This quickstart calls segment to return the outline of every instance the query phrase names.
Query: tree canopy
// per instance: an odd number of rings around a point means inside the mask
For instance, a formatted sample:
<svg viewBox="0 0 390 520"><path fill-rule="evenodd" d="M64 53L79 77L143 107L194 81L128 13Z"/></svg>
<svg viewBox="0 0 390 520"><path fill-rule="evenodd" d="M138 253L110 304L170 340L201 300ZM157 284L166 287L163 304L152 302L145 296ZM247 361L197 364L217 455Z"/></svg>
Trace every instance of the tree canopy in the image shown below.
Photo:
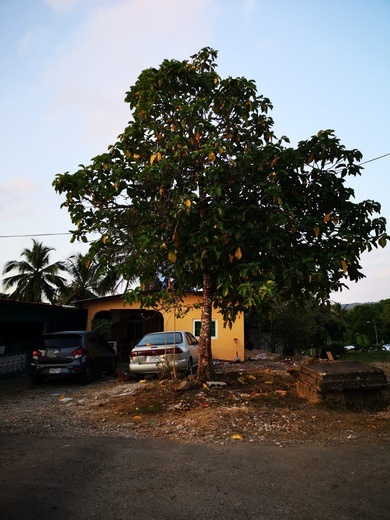
<svg viewBox="0 0 390 520"><path fill-rule="evenodd" d="M259 305L276 297L289 299L310 295L325 300L331 292L342 290L347 279L356 281L363 277L360 259L361 252L386 244L385 218L377 216L381 206L374 201L353 202L354 191L346 185L346 177L360 174L360 151L345 149L331 130L322 131L293 148L286 137L278 139L274 133L270 99L258 94L255 82L244 78L221 78L216 71L217 51L205 48L188 60L165 60L160 67L145 69L125 96L132 112L132 119L114 145L72 174L68 172L56 176L53 184L57 192L66 196L62 206L67 208L74 224L73 239L87 241L87 233L97 233L90 250L105 269L116 269L118 278L139 278L140 287L128 292L128 298L151 304L165 300L178 306L186 290L197 288L203 290L202 321L199 346L199 378L209 377L211 373L210 325L213 305L222 311L226 324L234 320L238 312ZM158 279L167 280L168 284L155 284ZM141 290L151 287L157 289L152 293Z"/></svg>

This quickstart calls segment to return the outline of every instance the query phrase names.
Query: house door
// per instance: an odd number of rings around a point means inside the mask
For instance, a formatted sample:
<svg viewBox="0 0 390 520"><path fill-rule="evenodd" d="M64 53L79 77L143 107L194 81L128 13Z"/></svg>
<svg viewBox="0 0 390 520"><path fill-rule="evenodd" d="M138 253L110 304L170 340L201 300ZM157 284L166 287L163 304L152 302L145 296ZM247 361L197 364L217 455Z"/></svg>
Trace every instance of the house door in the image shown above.
<svg viewBox="0 0 390 520"><path fill-rule="evenodd" d="M132 348L133 348L138 341L144 336L144 321L142 320L129 320L127 323L127 338L131 349Z"/></svg>

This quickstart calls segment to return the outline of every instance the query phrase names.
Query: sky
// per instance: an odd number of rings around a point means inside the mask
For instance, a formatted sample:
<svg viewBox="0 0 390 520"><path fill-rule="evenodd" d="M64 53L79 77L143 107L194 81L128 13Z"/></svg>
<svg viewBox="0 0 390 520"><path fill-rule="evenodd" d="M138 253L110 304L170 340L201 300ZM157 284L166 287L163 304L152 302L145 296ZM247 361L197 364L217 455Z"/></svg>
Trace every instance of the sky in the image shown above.
<svg viewBox="0 0 390 520"><path fill-rule="evenodd" d="M86 245L70 242L69 231L72 227L68 212L60 207L64 199L53 190L52 183L56 174L76 171L79 164L89 164L93 157L106 151L131 120L129 107L124 101L125 94L145 68L158 66L165 59L185 60L207 45L218 51L218 71L221 76L243 76L256 81L258 92L272 100L275 134L288 136L292 145L309 138L320 130L332 128L345 147L360 149L366 163L361 177L348 179L348 183L355 191L356 202L366 199L378 201L382 207L381 215L388 219L390 233L390 155L377 160L370 160L390 153L390 0L190 0L0 0L0 115L2 122L0 145L0 270L8 260L18 260L23 249L31 247L33 238L52 248L51 261L63 260L78 252L86 252ZM390 246L362 255L362 266L366 278L331 296L332 301L341 303L372 302L390 298Z"/></svg>

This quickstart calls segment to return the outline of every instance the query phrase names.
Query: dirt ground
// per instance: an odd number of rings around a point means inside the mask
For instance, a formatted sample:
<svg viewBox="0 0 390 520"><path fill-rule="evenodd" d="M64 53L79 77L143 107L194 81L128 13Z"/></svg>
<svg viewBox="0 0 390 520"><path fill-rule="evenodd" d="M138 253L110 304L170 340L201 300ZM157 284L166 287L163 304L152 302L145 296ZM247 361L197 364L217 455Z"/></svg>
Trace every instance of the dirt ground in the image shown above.
<svg viewBox="0 0 390 520"><path fill-rule="evenodd" d="M273 354L259 352L250 360L240 363L219 362L214 365L214 380L223 384L220 388L212 388L191 378L175 380L152 378L142 381L133 381L126 372L126 363L121 367L116 378L108 377L99 378L87 387L80 386L76 381L65 379L47 379L43 385L32 386L28 377L0 382L0 432L14 434L32 434L36 436L71 436L141 438L161 438L196 444L213 444L256 443L271 445L309 444L323 446L364 443L381 443L390 441L390 406L381 411L362 411L358 412L330 409L322 404L314 404L297 396L295 375L301 364L318 361L307 358L285 359ZM372 363L384 370L390 381L390 363Z"/></svg>
<svg viewBox="0 0 390 520"><path fill-rule="evenodd" d="M283 520L339 519L350 520L387 520L389 508L390 407L380 412L353 412L332 410L297 397L293 372L309 359L290 360L260 353L254 360L243 363L219 363L215 365L215 380L225 383L221 388L210 388L189 380L174 381L153 379L142 382L133 382L122 368L117 377L100 377L85 387L73 380L54 378L36 386L31 385L28 377L0 381L0 479L2 483L2 519L50 518L140 519L144 518L177 519L229 519L243 518ZM377 364L390 376L390 364Z"/></svg>
<svg viewBox="0 0 390 520"><path fill-rule="evenodd" d="M212 443L227 444L233 442L269 443L281 445L303 443L330 445L334 443L381 442L390 440L390 407L380 412L354 412L330 409L321 404L313 404L296 396L294 371L303 363L308 363L307 358L297 360L283 359L276 355L262 355L244 363L218 363L214 366L215 374L214 380L225 383L221 388L210 388L193 380L179 381L152 379L135 384L124 372L119 372L117 379L110 384L88 389L89 398L83 399L82 414L98 428L109 424L138 437L161 437L199 443ZM390 380L390 364L375 364L384 370Z"/></svg>

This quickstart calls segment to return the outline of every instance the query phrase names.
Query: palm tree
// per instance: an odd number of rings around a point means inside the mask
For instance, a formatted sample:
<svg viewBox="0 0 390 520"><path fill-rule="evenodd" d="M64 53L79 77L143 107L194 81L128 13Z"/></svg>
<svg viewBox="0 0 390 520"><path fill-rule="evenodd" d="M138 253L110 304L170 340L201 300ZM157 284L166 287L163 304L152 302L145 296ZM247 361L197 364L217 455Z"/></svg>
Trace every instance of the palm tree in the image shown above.
<svg viewBox="0 0 390 520"><path fill-rule="evenodd" d="M9 296L13 299L17 299L21 301L41 303L45 299L52 303L56 302L57 292L63 290L66 280L58 273L67 271L66 263L61 261L50 264L50 252L54 250L33 239L33 245L31 249L26 248L22 251L21 257L25 259L20 261L14 260L8 261L3 270L3 275L7 274L13 271L19 272L3 279L3 285L5 289L10 289L15 288L14 292Z"/></svg>
<svg viewBox="0 0 390 520"><path fill-rule="evenodd" d="M110 288L105 286L105 280L99 273L99 267L95 262L91 261L80 253L78 253L68 258L67 263L66 261L67 270L71 278L70 284L61 291L60 298L61 303L68 304L78 300L93 298L107 293Z"/></svg>
<svg viewBox="0 0 390 520"><path fill-rule="evenodd" d="M105 266L105 273L101 275L99 286L99 294L102 295L111 292L116 293L119 289L123 292L127 292L128 288L138 279L133 273L132 275L126 270L124 274L123 269L125 265L128 254L127 250L124 247L121 251L117 251L115 257L113 257L110 267ZM101 263L106 263L101 259L102 251L96 248L90 251L93 254L94 262L99 265L100 274L102 271Z"/></svg>
<svg viewBox="0 0 390 520"><path fill-rule="evenodd" d="M70 304L78 300L89 299L115 292L122 286L125 292L130 284L134 282L135 276L125 282L122 275L118 275L118 268L124 257L119 255L116 263L111 265L111 268L103 271L99 261L99 255L92 256L91 252L84 256L80 252L70 256L66 262L67 270L71 278L70 284L62 289L59 298L60 303L65 304Z"/></svg>
<svg viewBox="0 0 390 520"><path fill-rule="evenodd" d="M343 305L340 303L336 302L331 304L331 312L334 317L338 322L343 323L345 322L345 318L348 313L348 308L347 304Z"/></svg>

